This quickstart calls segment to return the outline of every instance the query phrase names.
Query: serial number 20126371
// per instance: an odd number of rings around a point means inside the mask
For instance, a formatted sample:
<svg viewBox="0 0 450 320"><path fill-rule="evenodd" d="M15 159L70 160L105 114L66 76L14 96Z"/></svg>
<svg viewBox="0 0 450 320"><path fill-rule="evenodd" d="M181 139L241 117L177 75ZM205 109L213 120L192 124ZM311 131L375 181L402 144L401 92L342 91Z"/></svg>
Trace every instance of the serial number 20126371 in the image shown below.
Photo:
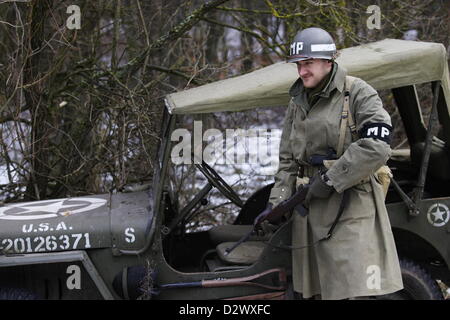
<svg viewBox="0 0 450 320"><path fill-rule="evenodd" d="M12 239L6 238L1 240L0 247L0 251L8 253L28 253L52 251L63 250L70 250L82 248L90 248L91 246L89 237L89 233L79 233L75 234L70 234L56 235L42 236L18 238Z"/></svg>

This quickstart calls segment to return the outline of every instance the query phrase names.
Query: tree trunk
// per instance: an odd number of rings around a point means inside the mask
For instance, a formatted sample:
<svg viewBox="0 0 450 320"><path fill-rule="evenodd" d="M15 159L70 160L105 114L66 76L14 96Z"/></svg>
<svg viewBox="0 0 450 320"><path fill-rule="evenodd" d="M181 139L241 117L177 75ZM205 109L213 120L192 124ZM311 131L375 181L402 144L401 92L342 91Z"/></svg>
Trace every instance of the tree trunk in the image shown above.
<svg viewBox="0 0 450 320"><path fill-rule="evenodd" d="M49 121L50 116L45 91L44 82L39 80L44 74L42 71L46 69L45 62L42 58L45 51L41 49L45 42L45 20L48 12L52 6L51 2L46 0L35 0L30 3L27 20L28 22L27 38L25 52L27 55L23 76L25 88L24 91L25 100L31 114L31 131L29 160L30 168L30 178L27 186L25 198L30 200L35 199L44 199L47 193L48 175L50 171L48 164L48 158L49 136L48 127L44 124Z"/></svg>

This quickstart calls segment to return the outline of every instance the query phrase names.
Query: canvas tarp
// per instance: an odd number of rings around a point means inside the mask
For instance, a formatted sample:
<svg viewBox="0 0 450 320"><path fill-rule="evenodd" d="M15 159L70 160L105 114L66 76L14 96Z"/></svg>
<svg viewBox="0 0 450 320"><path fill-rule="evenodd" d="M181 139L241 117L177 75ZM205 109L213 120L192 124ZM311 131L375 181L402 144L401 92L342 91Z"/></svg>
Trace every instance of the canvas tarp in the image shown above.
<svg viewBox="0 0 450 320"><path fill-rule="evenodd" d="M381 41L366 44L341 50L337 62L347 70L349 75L359 77L366 81L378 90L399 87L432 81L441 80L447 106L450 107L450 84L447 60L447 54L444 46L438 43L422 42L391 39L386 39ZM208 84L202 86L171 94L166 96L166 105L170 113L176 114L217 112L222 111L237 111L261 107L287 105L289 99L288 90L298 77L296 65L292 63L280 62L246 74Z"/></svg>

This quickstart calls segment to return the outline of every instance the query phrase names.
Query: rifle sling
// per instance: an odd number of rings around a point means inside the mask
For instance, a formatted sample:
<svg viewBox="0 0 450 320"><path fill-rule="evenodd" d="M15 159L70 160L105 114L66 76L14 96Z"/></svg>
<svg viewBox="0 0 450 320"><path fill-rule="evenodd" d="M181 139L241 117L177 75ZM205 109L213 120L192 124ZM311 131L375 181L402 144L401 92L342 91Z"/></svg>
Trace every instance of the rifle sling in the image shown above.
<svg viewBox="0 0 450 320"><path fill-rule="evenodd" d="M346 189L343 193L339 208L337 215L333 223L326 236L320 240L319 241L325 240L330 239L334 230L334 229L339 221L341 216L342 216L343 212L348 201L349 195L349 189Z"/></svg>

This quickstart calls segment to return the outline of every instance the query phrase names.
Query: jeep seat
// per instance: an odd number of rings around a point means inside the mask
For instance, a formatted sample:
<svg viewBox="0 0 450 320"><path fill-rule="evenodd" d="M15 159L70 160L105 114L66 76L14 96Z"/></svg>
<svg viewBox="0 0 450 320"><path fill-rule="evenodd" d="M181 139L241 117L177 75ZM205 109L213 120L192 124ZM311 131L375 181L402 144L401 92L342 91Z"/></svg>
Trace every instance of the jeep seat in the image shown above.
<svg viewBox="0 0 450 320"><path fill-rule="evenodd" d="M236 242L226 242L219 244L216 248L219 258L224 262L228 264L250 265L256 262L266 246L265 242L261 241L248 241L241 244L233 250L230 254L226 255L226 249L232 247Z"/></svg>
<svg viewBox="0 0 450 320"><path fill-rule="evenodd" d="M237 242L251 230L253 226L251 225L221 225L212 228L208 230L208 234L211 240L214 245L218 245L224 242ZM263 236L256 235L252 235L249 240L261 241L270 239L270 234L267 234Z"/></svg>

